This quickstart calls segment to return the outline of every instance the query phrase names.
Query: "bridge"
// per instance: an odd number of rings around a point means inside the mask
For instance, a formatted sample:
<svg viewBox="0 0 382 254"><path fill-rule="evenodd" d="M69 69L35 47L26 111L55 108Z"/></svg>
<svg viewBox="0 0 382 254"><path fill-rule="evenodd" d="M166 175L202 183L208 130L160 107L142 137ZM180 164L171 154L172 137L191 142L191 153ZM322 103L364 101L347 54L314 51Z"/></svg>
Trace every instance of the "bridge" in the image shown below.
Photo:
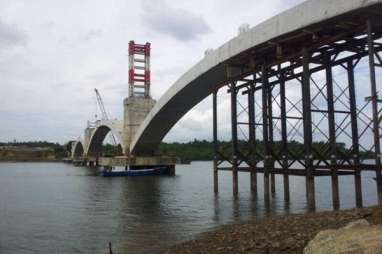
<svg viewBox="0 0 382 254"><path fill-rule="evenodd" d="M275 174L282 175L285 201L290 201L289 180L290 175L305 177L307 202L310 209L315 208L315 177L330 176L332 183L332 202L335 209L339 209L339 176L350 175L354 177L355 202L357 207L363 206L362 195L361 171L375 171L379 203L382 204L382 190L380 136L381 110L377 84L382 82L378 75L382 64L382 17L382 0L310 0L280 14L255 27L242 32L237 36L211 52L176 81L157 103L144 92L145 96L125 99L125 116L122 122L99 123L94 130L88 131L88 138L72 143L72 155L83 153L84 156L96 155L104 137L110 131L118 137L125 157L156 156L158 145L174 125L190 110L201 101L212 94L214 152L214 191L218 193L218 170L229 170L233 174L233 194L238 194L238 171L250 172L251 192L257 194L257 174L264 174L264 199L269 202L271 192L275 193ZM226 89L230 95L231 107L231 147L228 153L218 145L218 93ZM300 142L304 147L298 152L292 147L293 142ZM130 118L138 109L139 117Z"/></svg>

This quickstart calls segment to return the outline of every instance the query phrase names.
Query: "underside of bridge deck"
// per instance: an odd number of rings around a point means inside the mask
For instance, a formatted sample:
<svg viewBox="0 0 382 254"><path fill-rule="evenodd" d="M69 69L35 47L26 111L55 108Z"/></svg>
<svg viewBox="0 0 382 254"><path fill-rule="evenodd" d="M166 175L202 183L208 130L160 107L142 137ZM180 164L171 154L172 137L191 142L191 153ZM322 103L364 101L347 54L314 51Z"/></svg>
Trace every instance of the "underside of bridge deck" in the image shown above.
<svg viewBox="0 0 382 254"><path fill-rule="evenodd" d="M340 208L339 175L353 175L356 207L363 206L362 198L361 171L368 170L375 171L379 201L382 205L382 190L380 136L382 114L377 90L382 88L381 84L382 50L382 6L378 5L371 8L361 9L299 30L274 39L240 54L226 62L227 81L223 84L217 84L213 92L213 135L215 155L214 164L214 190L218 193L218 170L231 170L233 175L233 193L238 194L238 171L250 172L251 190L257 195L257 173L264 174L264 198L267 203L275 192L275 174L282 175L285 201L290 201L289 175L302 176L306 178L306 195L309 208L315 210L315 176L330 176L332 185L332 201L334 210ZM218 139L219 130L218 93L226 87L230 94L231 108L231 127L232 141L230 147L222 147Z"/></svg>

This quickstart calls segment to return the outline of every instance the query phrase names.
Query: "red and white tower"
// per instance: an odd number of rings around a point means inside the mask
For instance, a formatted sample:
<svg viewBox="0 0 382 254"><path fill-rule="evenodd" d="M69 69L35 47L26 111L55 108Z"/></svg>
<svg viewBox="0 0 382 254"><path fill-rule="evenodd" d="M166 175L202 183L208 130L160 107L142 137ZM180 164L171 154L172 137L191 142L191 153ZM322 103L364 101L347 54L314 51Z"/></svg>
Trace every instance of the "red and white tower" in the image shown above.
<svg viewBox="0 0 382 254"><path fill-rule="evenodd" d="M150 98L150 43L142 44L137 44L136 45L134 41L130 41L129 44L129 97L139 97Z"/></svg>

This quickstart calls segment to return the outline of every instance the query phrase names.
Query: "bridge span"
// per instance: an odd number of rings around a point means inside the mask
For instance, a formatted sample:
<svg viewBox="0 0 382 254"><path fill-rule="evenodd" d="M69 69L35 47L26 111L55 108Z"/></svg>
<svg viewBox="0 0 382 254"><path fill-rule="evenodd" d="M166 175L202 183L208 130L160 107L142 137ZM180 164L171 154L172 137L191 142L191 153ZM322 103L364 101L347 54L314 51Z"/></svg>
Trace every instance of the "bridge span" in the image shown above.
<svg viewBox="0 0 382 254"><path fill-rule="evenodd" d="M134 134L123 144L125 153L134 156L153 155L161 141L171 128L193 107L212 93L214 151L214 190L218 193L218 170L232 170L234 195L238 193L238 171L250 172L251 190L257 195L257 173L264 174L263 192L265 201L270 200L270 193L275 193L275 174L282 175L285 201L290 201L289 175L305 176L307 203L312 210L315 206L315 176L329 176L332 181L332 202L335 209L339 209L339 176L350 175L354 177L354 190L356 207L363 206L361 172L365 170L375 171L379 201L382 205L382 189L380 135L381 110L378 92L381 88L380 68L382 64L382 0L309 0L246 31L209 53L198 63L177 80L155 105L148 107L147 115L134 130ZM228 154L219 145L218 139L217 108L218 93L225 87L230 94L231 108L231 149ZM303 144L301 151L296 151L295 142ZM100 129L99 140L94 142L98 144L105 134ZM126 140L126 131L122 130L121 139ZM344 77L337 79L336 73L342 73ZM367 66L366 70L356 70L361 66ZM84 148L89 153L92 149Z"/></svg>
<svg viewBox="0 0 382 254"><path fill-rule="evenodd" d="M137 154L154 152L164 137L170 130L182 117L197 104L219 88L227 84L232 80L239 80L250 74L260 71L266 57L267 68L272 69L280 63L289 62L294 58L301 57L303 48L310 50L326 43L321 38L317 38L318 42L314 42L313 37L321 35L326 37L328 43L333 43L352 33L352 29L363 26L364 31L366 22L369 17L379 25L379 13L382 1L374 0L342 0L338 1L324 0L309 0L254 27L248 31L239 35L208 54L199 62L178 79L159 100L141 125L130 145L130 151ZM336 27L338 24L347 24L343 27ZM229 76L226 67L231 66ZM326 30L332 30L328 33L324 34Z"/></svg>

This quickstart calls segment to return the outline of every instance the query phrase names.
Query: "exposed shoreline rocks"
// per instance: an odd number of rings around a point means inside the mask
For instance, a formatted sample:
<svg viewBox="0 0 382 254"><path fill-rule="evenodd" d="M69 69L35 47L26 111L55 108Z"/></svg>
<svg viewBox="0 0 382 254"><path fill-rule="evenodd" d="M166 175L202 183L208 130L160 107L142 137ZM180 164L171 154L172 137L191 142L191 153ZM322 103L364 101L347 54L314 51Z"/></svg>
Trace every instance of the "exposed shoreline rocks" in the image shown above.
<svg viewBox="0 0 382 254"><path fill-rule="evenodd" d="M195 240L185 242L174 246L160 252L168 254L205 253L217 253L221 254L236 253L303 253L304 249L313 238L321 231L331 229L337 229L342 228L352 222L363 219L372 224L376 223L380 220L381 209L373 208L368 208L339 211L298 214L294 214L283 216L273 216L261 218L255 218L249 222L224 226L212 232L207 232L202 234Z"/></svg>
<svg viewBox="0 0 382 254"><path fill-rule="evenodd" d="M331 229L320 231L309 243L305 248L303 254L324 254L328 253L333 254L345 254L366 253L373 254L382 253L382 225L372 225L365 219L361 219L350 223L344 227L337 229Z"/></svg>

